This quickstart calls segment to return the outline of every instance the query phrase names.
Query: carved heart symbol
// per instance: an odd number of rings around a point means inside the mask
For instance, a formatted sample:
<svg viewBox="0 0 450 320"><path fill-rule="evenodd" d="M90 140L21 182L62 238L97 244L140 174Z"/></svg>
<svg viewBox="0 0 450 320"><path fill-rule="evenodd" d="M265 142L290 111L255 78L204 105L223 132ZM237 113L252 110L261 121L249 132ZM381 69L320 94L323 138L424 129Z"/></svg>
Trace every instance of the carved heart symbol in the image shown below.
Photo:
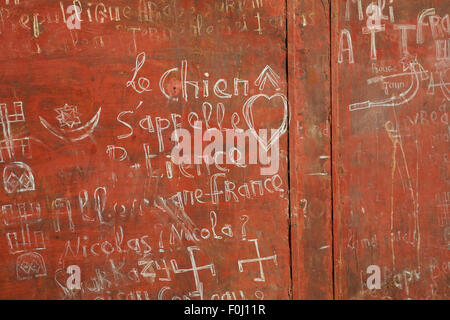
<svg viewBox="0 0 450 320"><path fill-rule="evenodd" d="M288 102L286 97L283 94L279 93L271 96L270 97L264 94L255 95L249 98L244 105L242 111L245 120L248 126L252 133L257 139L260 145L264 148L266 152L270 149L273 143L279 139L281 135L285 133L287 129L288 117ZM283 120L281 125L271 136L267 144L266 145L266 141L259 136L254 127L253 114L252 109L254 102L258 99L262 97L270 101L274 98L281 98L283 102Z"/></svg>

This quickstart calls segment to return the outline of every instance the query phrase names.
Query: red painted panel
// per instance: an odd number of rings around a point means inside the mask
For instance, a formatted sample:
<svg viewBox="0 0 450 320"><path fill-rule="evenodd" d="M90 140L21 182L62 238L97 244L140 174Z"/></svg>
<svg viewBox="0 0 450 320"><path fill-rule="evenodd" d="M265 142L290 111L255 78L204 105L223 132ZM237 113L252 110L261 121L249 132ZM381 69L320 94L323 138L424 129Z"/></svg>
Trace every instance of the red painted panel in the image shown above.
<svg viewBox="0 0 450 320"><path fill-rule="evenodd" d="M399 1L332 1L333 23L333 129L335 281L336 298L343 299L448 299L449 227L448 213L449 169L448 157L449 145L448 106L450 97L448 89L449 51L450 31L448 27L449 1ZM379 290L373 277L378 270L381 278Z"/></svg>
<svg viewBox="0 0 450 320"><path fill-rule="evenodd" d="M19 299L219 299L289 299L290 273L287 149L286 45L285 2L249 1L141 1L75 2L76 7L70 12L71 1L1 1L1 49L2 159L0 266L0 297ZM192 133L195 119L202 122L203 129L222 134L236 130L280 128L271 145L274 160L279 158L279 167L268 174L260 173L265 164L174 165L170 157L174 144L170 136L178 125ZM81 290L67 272L70 265L78 266L81 273Z"/></svg>
<svg viewBox="0 0 450 320"><path fill-rule="evenodd" d="M290 173L291 177L290 189L291 193L293 284L293 298L298 299L333 299L332 258L331 189L331 163L330 118L331 114L330 91L330 61L329 4L325 1L292 1L289 10L290 27L288 31L289 38L289 98L291 109L291 124L289 134Z"/></svg>

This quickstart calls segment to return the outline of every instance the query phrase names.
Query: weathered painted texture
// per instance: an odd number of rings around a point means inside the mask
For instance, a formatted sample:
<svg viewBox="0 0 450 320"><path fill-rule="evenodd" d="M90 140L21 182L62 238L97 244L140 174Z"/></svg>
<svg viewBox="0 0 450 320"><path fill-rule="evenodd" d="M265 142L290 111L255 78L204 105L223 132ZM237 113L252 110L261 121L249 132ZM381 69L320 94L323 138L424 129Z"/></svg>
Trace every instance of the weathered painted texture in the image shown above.
<svg viewBox="0 0 450 320"><path fill-rule="evenodd" d="M0 297L19 299L157 299L188 298L289 299L290 275L287 133L281 132L279 147L281 156L278 170L269 175L262 175L260 169L263 165L216 165L167 166L173 145L171 134L176 123L192 132L192 125L196 119L223 133L230 128L278 128L283 123L286 92L286 31L284 2L250 1L141 1L75 2L81 5L81 29L69 30L63 19L60 2L66 11L72 2L22 1L18 4L2 2L0 103L5 103L10 114L14 114L14 102L23 102L24 118L17 122L2 120L10 139L30 137L27 153L16 145L13 155L7 155L8 148L3 144L1 169L11 167L17 170L11 181L2 183L0 198L2 209L0 252ZM81 270L81 290L67 290L67 267L76 264ZM31 168L35 185L17 187L14 182L27 171L12 162L24 163ZM257 78L268 64L273 82L266 78L267 73L255 84ZM249 97L264 94L252 105L243 106ZM29 214L34 207L36 217L19 216L26 210ZM258 264L258 255L266 260ZM8 179L12 171L2 175ZM116 7L120 18L116 22Z"/></svg>
<svg viewBox="0 0 450 320"><path fill-rule="evenodd" d="M331 200L331 154L330 121L331 113L330 90L330 48L329 15L330 7L328 1L290 1L289 13L288 45L289 79L289 98L291 110L290 128L289 135L291 210L293 285L293 298L298 299L333 299L332 245Z"/></svg>
<svg viewBox="0 0 450 320"><path fill-rule="evenodd" d="M304 1L225 0L215 1L138 0L90 1L44 1L0 0L0 299L448 299L449 201L448 157L449 143L448 106L450 95L448 82L450 24L448 1L365 0ZM239 152L231 152L235 163L174 164L176 128L186 129L195 138L206 132L224 137L236 135L245 143L245 164L239 163ZM369 266L380 267L380 289L368 289ZM81 272L81 289L72 288L76 274L68 274L68 267ZM275 170L268 172L262 156L268 155ZM260 129L273 129L268 141ZM249 156L258 154L257 164L249 164ZM81 7L80 22L73 6ZM210 141L204 138L201 153ZM198 151L193 141L191 153ZM248 130L246 139L240 130Z"/></svg>
<svg viewBox="0 0 450 320"><path fill-rule="evenodd" d="M448 299L449 231L448 209L449 173L449 138L448 107L450 97L448 89L449 51L450 30L447 23L450 6L448 1L400 1L394 0L368 8L370 1L360 1L362 10L358 11L358 1L332 1L333 81L333 125L335 290L337 299ZM381 289L367 290L368 269L371 264L379 266L381 274Z"/></svg>

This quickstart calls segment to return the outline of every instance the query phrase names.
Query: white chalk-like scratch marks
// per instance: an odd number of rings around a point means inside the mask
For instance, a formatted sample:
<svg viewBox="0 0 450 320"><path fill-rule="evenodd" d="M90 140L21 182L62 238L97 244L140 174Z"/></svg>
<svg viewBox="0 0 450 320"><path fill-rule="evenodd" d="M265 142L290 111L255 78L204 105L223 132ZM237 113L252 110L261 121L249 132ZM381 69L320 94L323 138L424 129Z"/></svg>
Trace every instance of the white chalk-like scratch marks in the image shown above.
<svg viewBox="0 0 450 320"><path fill-rule="evenodd" d="M277 140L286 132L288 123L288 100L283 94L279 93L270 96L263 94L258 94L251 97L247 100L242 109L242 113L247 124L252 133L257 139L259 143L267 152ZM270 138L267 142L259 136L254 127L253 113L252 109L255 101L260 98L264 98L270 101L275 98L281 98L283 105L283 118L281 126L274 132L272 134Z"/></svg>
<svg viewBox="0 0 450 320"><path fill-rule="evenodd" d="M58 129L49 124L43 117L39 117L41 124L54 135L60 139L65 141L69 141L74 142L82 140L91 135L97 126L100 118L101 106L97 112L86 124L75 129Z"/></svg>
<svg viewBox="0 0 450 320"><path fill-rule="evenodd" d="M390 76L380 76L368 80L368 84L383 81L384 79L408 75L410 76L411 82L409 88L397 95L393 95L389 98L377 101L372 101L368 100L363 102L360 102L349 105L349 110L352 111L366 109L374 107L396 107L407 103L414 99L420 88L420 81L428 79L428 73L418 61L416 57L407 56L400 61L403 65L403 73L388 75Z"/></svg>

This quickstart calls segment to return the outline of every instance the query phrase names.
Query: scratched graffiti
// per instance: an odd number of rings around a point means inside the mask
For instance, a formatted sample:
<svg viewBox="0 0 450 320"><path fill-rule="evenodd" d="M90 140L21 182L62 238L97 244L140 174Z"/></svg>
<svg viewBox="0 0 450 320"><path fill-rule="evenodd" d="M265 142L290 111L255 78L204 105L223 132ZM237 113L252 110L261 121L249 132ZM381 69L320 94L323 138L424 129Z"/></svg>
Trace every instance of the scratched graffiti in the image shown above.
<svg viewBox="0 0 450 320"><path fill-rule="evenodd" d="M449 138L448 105L450 101L450 29L449 6L446 1L368 0L290 1L238 0L200 1L138 0L33 2L0 0L0 79L0 184L0 298L29 299L169 300L324 299L448 299L449 201L448 148Z"/></svg>
<svg viewBox="0 0 450 320"><path fill-rule="evenodd" d="M334 119L337 124L333 135L343 143L333 142L337 157L335 171L341 173L337 179L335 196L345 200L334 203L338 232L334 241L340 261L336 270L336 276L341 279L337 288L337 299L448 299L448 287L442 279L437 280L432 271L435 265L448 262L448 249L445 198L448 188L448 160L449 140L442 139L448 132L448 76L450 56L449 45L450 36L448 3L439 1L420 1L413 3L397 0L372 2L362 1L336 1L337 18L333 29L336 41L333 51L336 56L333 69L337 74L333 93L337 95L333 107L336 112ZM380 289L373 289L365 282L371 275L364 269L371 265L379 266Z"/></svg>
<svg viewBox="0 0 450 320"><path fill-rule="evenodd" d="M1 201L1 247L0 297L45 299L288 299L290 292L288 201L287 136L289 105L285 59L286 24L284 3L270 3L266 1L235 2L157 1L115 1L109 2L63 1L53 3L12 1L0 2L2 79L6 81L0 86L1 162L3 175ZM282 232L277 235L265 227L268 221ZM267 54L258 57L262 49Z"/></svg>

